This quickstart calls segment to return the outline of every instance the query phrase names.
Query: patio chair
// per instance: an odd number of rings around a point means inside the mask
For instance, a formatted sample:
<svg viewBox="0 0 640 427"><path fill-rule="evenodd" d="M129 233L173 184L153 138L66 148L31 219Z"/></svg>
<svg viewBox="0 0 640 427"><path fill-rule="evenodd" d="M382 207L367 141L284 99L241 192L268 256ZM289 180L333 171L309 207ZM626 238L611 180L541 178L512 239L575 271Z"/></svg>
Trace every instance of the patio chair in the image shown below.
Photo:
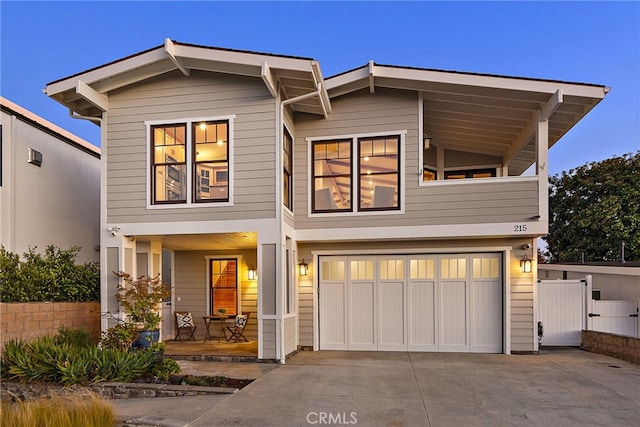
<svg viewBox="0 0 640 427"><path fill-rule="evenodd" d="M194 323L193 317L191 313L186 311L175 311L176 329L176 335L175 339L182 341L181 333L188 333L189 335L188 339L195 340L194 334L197 328L197 327Z"/></svg>
<svg viewBox="0 0 640 427"><path fill-rule="evenodd" d="M242 314L235 317L234 324L232 327L227 326L227 328L231 334L227 339L227 343L228 342L233 339L237 342L242 339L247 342L250 342L244 335L244 331L248 322L251 312L242 312Z"/></svg>

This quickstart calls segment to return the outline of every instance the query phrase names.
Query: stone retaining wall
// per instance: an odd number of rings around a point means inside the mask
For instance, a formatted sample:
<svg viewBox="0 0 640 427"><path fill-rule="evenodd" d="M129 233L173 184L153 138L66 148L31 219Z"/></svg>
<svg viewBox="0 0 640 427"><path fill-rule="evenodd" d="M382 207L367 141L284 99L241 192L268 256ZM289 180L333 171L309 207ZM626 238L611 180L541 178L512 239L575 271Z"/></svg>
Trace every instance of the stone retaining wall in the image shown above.
<svg viewBox="0 0 640 427"><path fill-rule="evenodd" d="M81 328L86 330L97 343L100 337L100 302L28 302L26 303L0 303L0 349L11 338L30 340L42 336L55 334L61 326L74 329Z"/></svg>
<svg viewBox="0 0 640 427"><path fill-rule="evenodd" d="M32 384L3 381L0 385L3 396L13 396L20 399L26 400L44 396L72 394L82 390L90 390L104 398L113 399L142 398L188 396L218 394L233 394L239 390L235 388L161 384L133 383L123 383L109 382L93 384L86 387L65 387L53 384Z"/></svg>
<svg viewBox="0 0 640 427"><path fill-rule="evenodd" d="M610 333L582 330L582 348L589 351L610 356L638 364L640 364L640 339L635 337L619 335Z"/></svg>

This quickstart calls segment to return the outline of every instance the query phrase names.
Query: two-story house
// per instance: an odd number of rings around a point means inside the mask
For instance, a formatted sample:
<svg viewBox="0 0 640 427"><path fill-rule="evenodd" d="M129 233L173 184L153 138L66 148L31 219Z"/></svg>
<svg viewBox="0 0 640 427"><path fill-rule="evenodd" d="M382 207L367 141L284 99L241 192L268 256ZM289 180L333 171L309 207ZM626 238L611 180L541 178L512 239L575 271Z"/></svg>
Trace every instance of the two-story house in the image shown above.
<svg viewBox="0 0 640 427"><path fill-rule="evenodd" d="M326 79L317 62L313 59L192 45L166 39L165 44L47 84L46 93L77 114L99 123L102 137L102 273L103 311L114 310L117 278L109 273L120 269L134 274L159 273L173 286L172 304L164 309L191 311L197 319L225 307L228 313L253 312L245 336L258 341L258 358L282 360L297 348L361 350L492 352L533 352L537 350L535 241L548 230L548 149L589 112L609 91L602 85L380 65L373 62ZM169 322L164 336L172 335Z"/></svg>
<svg viewBox="0 0 640 427"><path fill-rule="evenodd" d="M0 96L0 244L9 251L21 255L32 248L41 253L50 244L66 250L73 246L81 247L76 260L81 263L99 261L100 227L100 149L15 103Z"/></svg>

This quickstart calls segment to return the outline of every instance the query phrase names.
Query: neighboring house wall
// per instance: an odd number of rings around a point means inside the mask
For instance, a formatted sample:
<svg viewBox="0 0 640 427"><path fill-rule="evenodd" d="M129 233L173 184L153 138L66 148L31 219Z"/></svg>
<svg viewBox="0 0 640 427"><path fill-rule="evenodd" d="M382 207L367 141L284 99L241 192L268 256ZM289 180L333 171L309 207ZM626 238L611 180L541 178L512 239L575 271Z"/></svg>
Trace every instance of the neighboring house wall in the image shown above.
<svg viewBox="0 0 640 427"><path fill-rule="evenodd" d="M188 79L178 72L170 73L110 94L107 124L107 141L109 153L107 160L107 223L174 222L179 211L180 221L212 221L211 211L215 210L215 220L275 218L275 119L276 103L259 79L219 74L201 73L194 71ZM235 115L231 137L233 149L233 184L229 185L233 196L233 206L222 206L211 203L193 207L165 206L159 209L147 209L150 174L148 163L150 148L145 121L166 121L179 123L186 119L211 118Z"/></svg>
<svg viewBox="0 0 640 427"><path fill-rule="evenodd" d="M640 299L640 266L633 266L633 265L624 266L620 264L610 266L592 265L585 264L581 265L575 264L538 264L538 270L540 279L580 279L588 275L592 275L592 290L601 290L601 300L631 300L635 301Z"/></svg>
<svg viewBox="0 0 640 427"><path fill-rule="evenodd" d="M37 251L41 253L47 245L55 245L65 250L73 246L82 247L77 259L79 263L99 260L99 252L94 248L99 245L100 205L100 153L99 149L28 111L0 97L2 108L1 118L2 132L2 185L0 189L0 243L7 249L20 255L28 251L29 247L38 247ZM30 149L40 151L43 161L40 166L28 163Z"/></svg>

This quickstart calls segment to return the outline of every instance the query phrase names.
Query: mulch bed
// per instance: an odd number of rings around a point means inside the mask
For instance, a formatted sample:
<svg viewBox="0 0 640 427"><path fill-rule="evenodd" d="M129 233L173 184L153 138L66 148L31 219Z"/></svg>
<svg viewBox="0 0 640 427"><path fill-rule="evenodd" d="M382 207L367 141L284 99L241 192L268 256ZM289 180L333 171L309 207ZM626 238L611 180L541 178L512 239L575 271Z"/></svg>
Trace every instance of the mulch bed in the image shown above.
<svg viewBox="0 0 640 427"><path fill-rule="evenodd" d="M135 382L142 383L167 384L176 385L188 385L210 387L222 387L242 389L255 380L251 379L238 379L221 376L207 376L185 375L171 375L168 381L156 379L157 378L149 377Z"/></svg>

